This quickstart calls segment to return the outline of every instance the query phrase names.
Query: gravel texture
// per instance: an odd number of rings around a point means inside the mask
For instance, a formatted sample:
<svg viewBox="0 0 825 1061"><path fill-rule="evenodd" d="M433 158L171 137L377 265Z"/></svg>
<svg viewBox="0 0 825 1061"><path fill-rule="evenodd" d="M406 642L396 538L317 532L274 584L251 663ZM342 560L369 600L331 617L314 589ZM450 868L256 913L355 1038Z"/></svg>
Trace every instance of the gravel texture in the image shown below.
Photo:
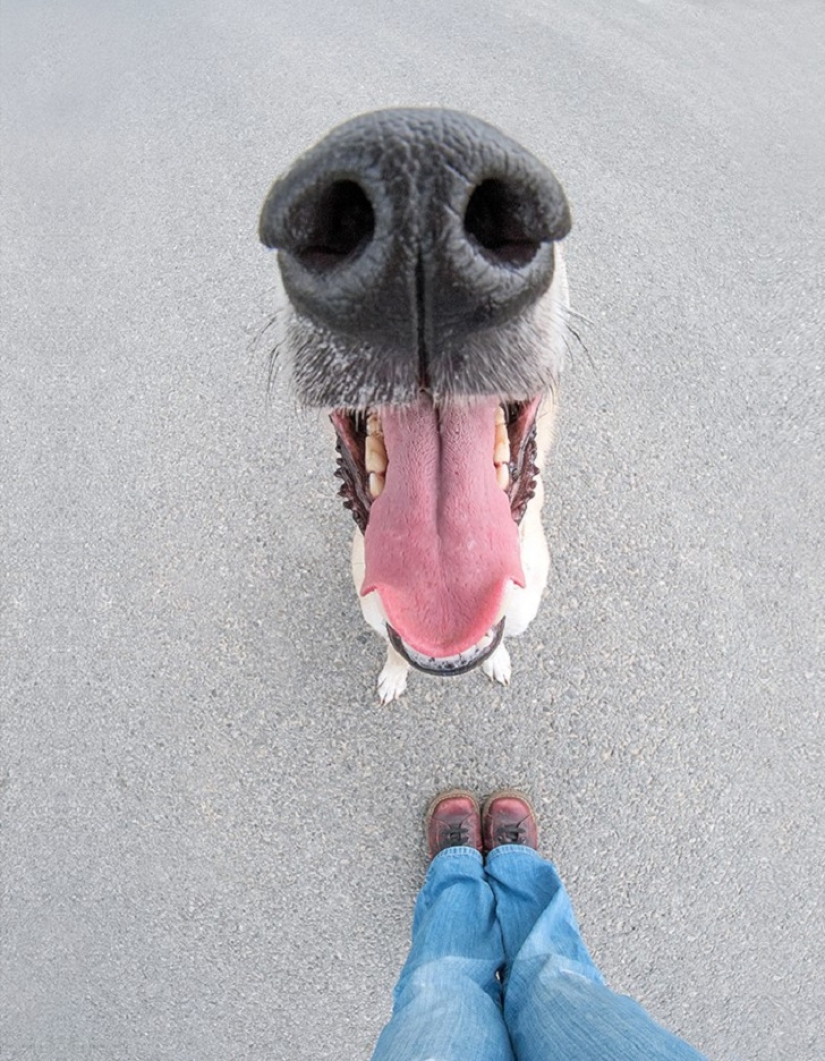
<svg viewBox="0 0 825 1061"><path fill-rule="evenodd" d="M819 0L418 2L238 0L234 3L2 0L2 402L0 888L0 1057L5 1061L309 1061L369 1057L408 943L411 908L425 869L421 814L439 787L525 785L540 805L543 840L571 890L586 938L607 979L718 1061L820 1061L825 1054L823 731L824 322L825 14ZM563 181L575 214L567 259L583 345L572 339L545 519L553 555L552 583L539 619L512 648L514 684L502 691L477 674L441 682L415 675L403 702L381 709L373 693L383 649L361 621L348 573L349 519L336 500L330 435L321 415L298 410L283 372L268 390L269 321L278 301L275 259L256 244L257 212L272 179L332 125L364 110L393 105L456 106L495 123L547 162Z"/></svg>

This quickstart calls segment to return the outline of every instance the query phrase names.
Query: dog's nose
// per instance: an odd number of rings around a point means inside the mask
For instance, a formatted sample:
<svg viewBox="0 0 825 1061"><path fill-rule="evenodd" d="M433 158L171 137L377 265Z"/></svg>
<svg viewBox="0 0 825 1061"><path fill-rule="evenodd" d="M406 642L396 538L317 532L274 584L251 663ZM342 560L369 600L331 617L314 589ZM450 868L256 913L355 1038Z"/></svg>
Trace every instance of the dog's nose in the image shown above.
<svg viewBox="0 0 825 1061"><path fill-rule="evenodd" d="M313 339L360 350L358 377L383 380L372 399L411 401L422 387L436 394L493 392L499 385L466 364L477 338L492 337L536 302L551 284L554 266L553 243L567 235L571 221L565 196L555 176L525 149L488 124L464 114L438 110L391 110L361 116L334 130L304 156L270 190L260 216L260 238L266 246L280 249L279 262L286 292L299 316L313 328ZM302 394L315 404L343 404L339 382L334 395L325 394L317 379ZM353 406L363 399L364 387L352 381ZM295 378L302 391L300 365Z"/></svg>

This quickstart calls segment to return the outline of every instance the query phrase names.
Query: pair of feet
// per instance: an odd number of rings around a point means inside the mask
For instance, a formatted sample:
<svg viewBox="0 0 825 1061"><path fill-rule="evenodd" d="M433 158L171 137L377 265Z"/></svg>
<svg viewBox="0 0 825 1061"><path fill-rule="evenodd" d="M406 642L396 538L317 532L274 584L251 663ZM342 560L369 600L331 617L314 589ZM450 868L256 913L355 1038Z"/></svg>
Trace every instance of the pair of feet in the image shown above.
<svg viewBox="0 0 825 1061"><path fill-rule="evenodd" d="M464 846L473 848L485 855L497 847L507 844L528 846L537 850L538 839L535 813L528 799L523 793L512 790L500 790L487 797L482 808L472 793L458 788L438 795L431 803L424 821L430 859L449 847Z"/></svg>

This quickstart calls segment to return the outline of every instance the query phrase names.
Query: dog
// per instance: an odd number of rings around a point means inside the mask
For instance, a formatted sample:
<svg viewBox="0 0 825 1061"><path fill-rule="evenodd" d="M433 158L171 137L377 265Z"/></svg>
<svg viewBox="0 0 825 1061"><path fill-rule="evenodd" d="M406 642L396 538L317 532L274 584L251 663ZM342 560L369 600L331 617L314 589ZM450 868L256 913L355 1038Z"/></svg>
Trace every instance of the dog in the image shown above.
<svg viewBox="0 0 825 1061"><path fill-rule="evenodd" d="M261 243L276 250L288 307L282 343L300 401L328 411L336 434L340 493L356 524L350 566L365 620L389 645L377 688L383 704L404 693L410 667L441 677L480 667L491 680L507 685L512 664L503 638L521 634L535 617L548 576L549 556L541 521L543 467L552 439L570 302L561 242L572 227L568 202L556 177L524 148L487 123L462 113L435 109L395 109L362 115L333 130L272 185L261 210L259 228Z"/></svg>

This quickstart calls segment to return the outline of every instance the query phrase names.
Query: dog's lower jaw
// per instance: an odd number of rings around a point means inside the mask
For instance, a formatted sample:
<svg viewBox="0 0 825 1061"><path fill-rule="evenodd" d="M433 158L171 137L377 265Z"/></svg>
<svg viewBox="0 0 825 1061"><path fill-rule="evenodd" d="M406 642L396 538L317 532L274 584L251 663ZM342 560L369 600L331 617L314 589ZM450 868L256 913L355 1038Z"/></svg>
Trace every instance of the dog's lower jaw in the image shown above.
<svg viewBox="0 0 825 1061"><path fill-rule="evenodd" d="M535 492L526 509L519 527L519 542L522 567L525 579L524 588L510 584L506 598L504 636L517 636L523 633L536 616L549 573L549 552L541 520L544 492L541 474L536 477ZM356 529L352 542L351 561L352 577L365 620L384 640L388 640L386 616L377 591L360 596L365 570L365 547L363 533ZM410 664L388 643L386 661L378 678L378 692L381 703L386 705L400 698L406 690ZM537 416L538 462L541 466L552 443L555 417L555 396L551 393L546 396ZM503 639L498 647L481 665L482 672L491 680L505 686L510 684L512 663Z"/></svg>

